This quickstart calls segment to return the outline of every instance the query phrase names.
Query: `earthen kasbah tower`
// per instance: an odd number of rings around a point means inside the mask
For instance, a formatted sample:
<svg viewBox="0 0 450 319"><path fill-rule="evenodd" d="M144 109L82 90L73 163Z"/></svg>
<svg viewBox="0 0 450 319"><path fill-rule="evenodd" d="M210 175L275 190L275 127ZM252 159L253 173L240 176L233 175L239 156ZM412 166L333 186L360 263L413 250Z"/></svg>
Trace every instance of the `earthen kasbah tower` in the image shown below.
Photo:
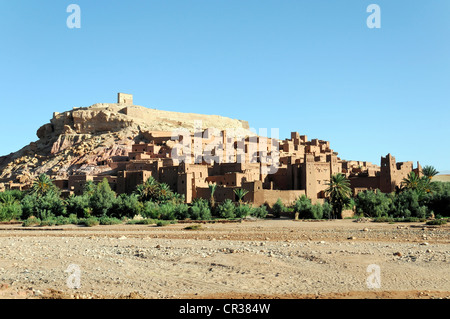
<svg viewBox="0 0 450 319"><path fill-rule="evenodd" d="M72 194L81 194L87 181L99 182L106 178L117 193L131 193L150 176L170 186L172 190L184 195L187 204L198 198L210 199L209 183L217 183L215 195L217 203L226 199L237 200L233 189L242 188L247 190L244 200L254 205L273 204L280 198L286 205L291 203L304 194L314 202L324 201L327 184L333 174L342 173L349 178L354 195L361 191L378 189L386 193L393 192L410 172L421 174L420 163L414 169L412 162L397 162L391 154L381 157L381 166L364 161L354 161L342 160L330 147L330 142L317 139L308 140L307 136L292 131L290 138L282 140L257 136L250 130L247 122L218 116L164 111L134 105L132 94L118 93L117 103L102 103L61 113L54 113L50 123L43 125L37 132L39 139L17 152L0 158L0 190L11 189L27 189L39 173L49 174L65 196Z"/></svg>

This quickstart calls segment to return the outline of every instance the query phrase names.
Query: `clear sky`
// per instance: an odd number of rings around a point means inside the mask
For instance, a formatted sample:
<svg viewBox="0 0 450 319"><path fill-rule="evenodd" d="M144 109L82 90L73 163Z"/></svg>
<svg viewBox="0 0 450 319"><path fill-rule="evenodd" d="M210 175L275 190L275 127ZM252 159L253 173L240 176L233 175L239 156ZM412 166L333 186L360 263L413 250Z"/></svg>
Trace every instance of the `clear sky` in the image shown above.
<svg viewBox="0 0 450 319"><path fill-rule="evenodd" d="M288 138L292 131L332 142L331 146L343 159L369 161L379 165L381 156L391 153L399 161L419 161L423 165L432 165L442 172L450 170L450 98L450 0L413 1L351 0L147 0L109 1L103 0L0 0L0 106L1 110L0 155L6 155L37 139L36 130L51 119L53 111L63 112L72 108L100 103L115 103L118 92L134 94L134 104L166 110L220 115L247 120L252 128L280 128L280 139ZM70 14L65 11L72 2L81 8L81 28L68 29L66 21ZM366 21L370 14L365 10L372 2L381 8L381 28L368 28Z"/></svg>

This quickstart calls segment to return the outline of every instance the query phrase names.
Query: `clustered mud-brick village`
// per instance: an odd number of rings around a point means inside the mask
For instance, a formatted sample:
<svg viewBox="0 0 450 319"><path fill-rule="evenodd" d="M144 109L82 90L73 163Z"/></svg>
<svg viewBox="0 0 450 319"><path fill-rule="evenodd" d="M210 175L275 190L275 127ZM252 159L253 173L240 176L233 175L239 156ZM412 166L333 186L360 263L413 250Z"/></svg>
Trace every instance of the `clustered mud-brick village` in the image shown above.
<svg viewBox="0 0 450 319"><path fill-rule="evenodd" d="M0 190L29 188L36 177L43 173L50 175L65 197L71 194L81 194L87 181L99 182L106 178L116 193L131 193L150 176L170 186L172 190L185 196L187 204L196 198L210 198L209 183L217 183L215 196L218 203L226 199L237 200L233 191L237 187L247 190L244 200L255 205L274 204L279 198L287 205L304 194L314 202L323 201L328 182L332 174L343 173L349 179L353 194L370 189L379 189L385 193L394 191L411 171L421 175L420 163L414 168L412 162L396 163L395 157L389 154L381 159L381 166L363 161L349 161L340 159L330 147L330 142L317 139L308 140L306 136L293 131L289 139L280 140L258 136L250 129L247 122L213 115L205 115L164 111L133 105L133 95L119 93L117 103L103 103L54 114L50 122L37 130L39 140L30 144L19 151L0 158ZM217 142L215 147L205 153L212 141Z"/></svg>

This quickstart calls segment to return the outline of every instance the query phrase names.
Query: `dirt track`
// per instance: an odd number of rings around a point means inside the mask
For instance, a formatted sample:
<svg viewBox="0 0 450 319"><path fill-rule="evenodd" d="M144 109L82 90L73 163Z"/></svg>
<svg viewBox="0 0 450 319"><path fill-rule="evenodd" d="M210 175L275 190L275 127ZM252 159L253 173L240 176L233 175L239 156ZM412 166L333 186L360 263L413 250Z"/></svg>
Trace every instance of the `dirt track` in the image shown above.
<svg viewBox="0 0 450 319"><path fill-rule="evenodd" d="M25 229L19 225L0 225L0 298L250 298L450 298L450 226L428 227L421 223L357 223L352 220L313 222L286 220L264 220L222 224L202 224L201 230L184 230L189 224L177 224L164 227L140 225L99 226L91 228L71 226L42 228L36 227ZM368 288L366 281L371 274L366 267L374 264L380 267L381 288ZM77 289L70 288L66 280L75 273L65 272L71 264L79 266L81 287Z"/></svg>

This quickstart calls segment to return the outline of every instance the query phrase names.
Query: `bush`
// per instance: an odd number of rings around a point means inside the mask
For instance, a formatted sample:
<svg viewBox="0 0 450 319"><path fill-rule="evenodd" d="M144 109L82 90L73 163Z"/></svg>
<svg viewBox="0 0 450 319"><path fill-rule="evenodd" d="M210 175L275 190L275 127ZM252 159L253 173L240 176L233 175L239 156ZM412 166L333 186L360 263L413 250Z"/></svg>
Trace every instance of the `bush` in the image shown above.
<svg viewBox="0 0 450 319"><path fill-rule="evenodd" d="M280 198L279 197L274 205L273 205L271 210L273 215L275 218L279 218L281 215L281 213L283 213L287 211L287 209Z"/></svg>
<svg viewBox="0 0 450 319"><path fill-rule="evenodd" d="M180 204L176 204L174 207L174 209L175 219L179 220L183 220L189 218L189 206L186 204L182 203Z"/></svg>
<svg viewBox="0 0 450 319"><path fill-rule="evenodd" d="M262 219L266 217L268 213L267 208L265 205L263 205L259 207L252 208L250 212L250 215L257 218L262 218Z"/></svg>
<svg viewBox="0 0 450 319"><path fill-rule="evenodd" d="M226 200L218 205L217 210L218 217L223 218L235 218L235 205L230 199L226 199Z"/></svg>
<svg viewBox="0 0 450 319"><path fill-rule="evenodd" d="M211 219L211 211L208 200L203 199L196 199L189 208L189 218L193 219L194 220L207 220Z"/></svg>
<svg viewBox="0 0 450 319"><path fill-rule="evenodd" d="M322 218L329 219L332 217L333 208L331 204L328 202L326 202L322 204Z"/></svg>
<svg viewBox="0 0 450 319"><path fill-rule="evenodd" d="M175 211L175 207L176 205L171 202L167 202L165 203L164 203L159 206L159 210L160 214L159 218L163 220L175 220L176 218Z"/></svg>
<svg viewBox="0 0 450 319"><path fill-rule="evenodd" d="M89 218L81 219L79 220L79 224L88 227L98 226L100 223L98 219L99 218L93 217L87 217Z"/></svg>
<svg viewBox="0 0 450 319"><path fill-rule="evenodd" d="M134 194L130 195L126 194L120 194L115 200L109 212L110 217L120 218L124 217L131 218L142 213L143 208L143 204L138 201L138 196Z"/></svg>
<svg viewBox="0 0 450 319"><path fill-rule="evenodd" d="M438 214L443 216L450 217L450 182L432 182L433 189L432 193L428 197L427 206L430 210L434 211L436 215Z"/></svg>
<svg viewBox="0 0 450 319"><path fill-rule="evenodd" d="M358 193L355 200L355 213L362 216L369 217L379 217L388 216L392 212L393 206L393 199L391 195L387 195L377 190L375 191L369 190L362 192Z"/></svg>
<svg viewBox="0 0 450 319"><path fill-rule="evenodd" d="M188 226L183 229L187 230L202 230L202 225L200 224L196 224L194 225Z"/></svg>
<svg viewBox="0 0 450 319"><path fill-rule="evenodd" d="M235 217L238 218L244 218L249 215L251 211L251 207L249 205L245 204L241 205L240 205L235 208Z"/></svg>
<svg viewBox="0 0 450 319"><path fill-rule="evenodd" d="M143 209L141 213L141 214L144 218L159 219L160 214L159 210L159 206L158 204L154 202L148 201L143 204Z"/></svg>
<svg viewBox="0 0 450 319"><path fill-rule="evenodd" d="M54 219L55 221L55 225L59 226L62 225L66 225L71 224L73 223L71 219L72 218L62 216L58 216Z"/></svg>
<svg viewBox="0 0 450 319"><path fill-rule="evenodd" d="M59 192L49 191L43 195L33 194L28 194L23 198L21 202L22 208L22 218L27 218L33 216L43 220L49 218L57 216L62 216L66 215L66 207L64 201L60 197Z"/></svg>
<svg viewBox="0 0 450 319"><path fill-rule="evenodd" d="M22 207L19 201L13 200L12 202L8 202L6 203L0 204L0 221L6 221L17 220L21 218L22 214Z"/></svg>
<svg viewBox="0 0 450 319"><path fill-rule="evenodd" d="M100 225L115 225L124 223L121 221L123 220L117 219L119 218L103 216L98 219Z"/></svg>
<svg viewBox="0 0 450 319"><path fill-rule="evenodd" d="M322 204L318 203L317 203L311 206L311 218L314 219L322 219L323 217L323 208Z"/></svg>
<svg viewBox="0 0 450 319"><path fill-rule="evenodd" d="M447 224L448 220L446 219L436 219L428 221L425 223L428 225L442 225Z"/></svg>
<svg viewBox="0 0 450 319"><path fill-rule="evenodd" d="M304 195L300 196L294 203L293 207L294 211L299 213L299 218L304 219L315 219L330 218L332 213L333 208L331 204L327 203L327 202L323 204L317 203L313 205L311 202L311 200Z"/></svg>
<svg viewBox="0 0 450 319"><path fill-rule="evenodd" d="M24 227L28 227L38 225L40 225L41 221L40 219L33 216L31 216L25 220L22 225Z"/></svg>
<svg viewBox="0 0 450 319"><path fill-rule="evenodd" d="M394 202L394 209L392 215L394 217L401 217L405 218L412 217L426 218L431 216L431 211L425 204L426 197L421 196L421 194L416 191L411 189L406 189L408 190L403 191L396 196Z"/></svg>
<svg viewBox="0 0 450 319"><path fill-rule="evenodd" d="M75 195L71 195L66 201L66 209L68 214L73 214L79 218L86 218L90 216L89 209L90 201L88 196L86 195L77 196Z"/></svg>
<svg viewBox="0 0 450 319"><path fill-rule="evenodd" d="M157 221L153 220L155 219L144 218L146 219L134 220L129 220L128 219L127 224L144 224L142 225L156 224Z"/></svg>
<svg viewBox="0 0 450 319"><path fill-rule="evenodd" d="M160 227L169 225L170 223L171 225L171 222L167 220L160 220L156 222L156 226Z"/></svg>
<svg viewBox="0 0 450 319"><path fill-rule="evenodd" d="M56 225L56 218L48 218L46 219L41 221L40 225L38 226L52 226Z"/></svg>

